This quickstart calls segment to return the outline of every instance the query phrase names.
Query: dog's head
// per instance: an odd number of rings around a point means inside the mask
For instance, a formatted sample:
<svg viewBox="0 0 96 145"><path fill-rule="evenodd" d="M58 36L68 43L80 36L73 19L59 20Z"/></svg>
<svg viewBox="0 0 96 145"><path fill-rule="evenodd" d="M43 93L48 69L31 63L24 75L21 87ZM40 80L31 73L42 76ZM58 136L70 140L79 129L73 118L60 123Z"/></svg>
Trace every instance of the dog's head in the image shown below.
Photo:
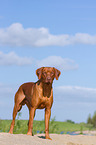
<svg viewBox="0 0 96 145"><path fill-rule="evenodd" d="M59 76L60 76L61 72L57 69L53 67L42 67L36 70L36 76L37 74L39 81L41 78L42 82L43 82L48 84L53 82L53 81L55 77L57 81Z"/></svg>

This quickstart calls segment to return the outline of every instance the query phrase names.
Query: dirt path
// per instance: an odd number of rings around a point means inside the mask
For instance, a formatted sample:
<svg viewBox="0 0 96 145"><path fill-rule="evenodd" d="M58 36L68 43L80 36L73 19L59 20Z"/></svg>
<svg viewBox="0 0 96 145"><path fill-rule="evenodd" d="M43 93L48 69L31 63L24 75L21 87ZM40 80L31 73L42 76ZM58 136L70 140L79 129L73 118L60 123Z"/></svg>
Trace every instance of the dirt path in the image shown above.
<svg viewBox="0 0 96 145"><path fill-rule="evenodd" d="M96 136L79 135L68 135L62 134L64 135L56 134L52 134L49 136L53 139L51 140L47 140L44 138L44 134L39 134L32 136L25 135L21 134L12 134L4 133L0 133L0 145L96 145Z"/></svg>

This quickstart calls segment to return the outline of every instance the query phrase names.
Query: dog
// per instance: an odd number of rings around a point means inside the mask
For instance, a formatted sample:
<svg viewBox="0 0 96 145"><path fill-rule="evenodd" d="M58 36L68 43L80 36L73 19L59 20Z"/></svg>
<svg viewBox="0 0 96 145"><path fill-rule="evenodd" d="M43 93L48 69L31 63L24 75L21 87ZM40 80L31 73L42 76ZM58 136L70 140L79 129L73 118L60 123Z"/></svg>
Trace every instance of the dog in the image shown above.
<svg viewBox="0 0 96 145"><path fill-rule="evenodd" d="M40 68L36 70L36 74L38 77L38 81L36 83L30 82L22 84L19 88L15 95L15 103L13 111L13 119L10 128L9 133L13 134L13 130L15 122L15 118L18 112L21 110L22 106L26 104L29 110L29 117L28 130L27 135L32 135L33 123L33 121L35 114L36 109L44 109L45 107L45 138L47 139L51 139L49 135L49 122L51 113L51 109L53 102L53 91L52 84L55 77L57 81L61 73L59 70L53 67L42 67Z"/></svg>

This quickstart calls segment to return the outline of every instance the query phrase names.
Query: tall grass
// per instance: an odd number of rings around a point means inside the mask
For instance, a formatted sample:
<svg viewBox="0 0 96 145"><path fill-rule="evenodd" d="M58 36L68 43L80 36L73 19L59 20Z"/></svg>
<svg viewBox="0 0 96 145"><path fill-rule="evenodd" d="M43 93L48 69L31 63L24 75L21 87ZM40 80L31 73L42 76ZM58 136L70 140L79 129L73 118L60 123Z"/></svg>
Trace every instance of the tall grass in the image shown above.
<svg viewBox="0 0 96 145"><path fill-rule="evenodd" d="M69 122L63 122L55 121L55 118L53 118L50 122L49 128L49 132L52 133L58 133L56 134L64 133L66 134L67 132L80 131L82 134L82 131L86 130L90 130L95 129L91 127L93 126L90 127L90 125L83 123L78 123L80 124ZM28 120L17 120L15 121L14 132L12 133L17 134L26 134L28 130ZM33 123L33 134L42 133L46 132L45 131L45 123L44 119L43 121L38 121L34 120ZM8 132L10 127L11 121L12 120L0 120L0 132Z"/></svg>

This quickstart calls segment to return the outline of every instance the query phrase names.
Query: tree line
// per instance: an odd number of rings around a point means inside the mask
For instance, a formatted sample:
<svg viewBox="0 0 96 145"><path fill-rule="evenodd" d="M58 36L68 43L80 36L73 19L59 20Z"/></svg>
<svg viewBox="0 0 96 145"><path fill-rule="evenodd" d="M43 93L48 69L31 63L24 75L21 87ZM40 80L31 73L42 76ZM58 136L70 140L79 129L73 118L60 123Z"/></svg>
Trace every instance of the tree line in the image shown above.
<svg viewBox="0 0 96 145"><path fill-rule="evenodd" d="M96 129L96 110L91 118L91 114L90 113L87 120L87 124L92 124L94 128L95 127Z"/></svg>

